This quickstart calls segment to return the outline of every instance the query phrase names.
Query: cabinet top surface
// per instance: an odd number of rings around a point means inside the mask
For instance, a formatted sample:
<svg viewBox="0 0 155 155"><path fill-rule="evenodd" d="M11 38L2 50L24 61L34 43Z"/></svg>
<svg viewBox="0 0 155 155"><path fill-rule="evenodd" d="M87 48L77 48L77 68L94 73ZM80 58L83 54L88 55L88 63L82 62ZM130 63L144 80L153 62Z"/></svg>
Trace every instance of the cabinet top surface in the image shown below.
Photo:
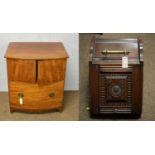
<svg viewBox="0 0 155 155"><path fill-rule="evenodd" d="M7 51L5 55L5 58L24 59L55 59L68 58L68 55L62 43L60 42L10 42L9 46L8 47Z"/></svg>

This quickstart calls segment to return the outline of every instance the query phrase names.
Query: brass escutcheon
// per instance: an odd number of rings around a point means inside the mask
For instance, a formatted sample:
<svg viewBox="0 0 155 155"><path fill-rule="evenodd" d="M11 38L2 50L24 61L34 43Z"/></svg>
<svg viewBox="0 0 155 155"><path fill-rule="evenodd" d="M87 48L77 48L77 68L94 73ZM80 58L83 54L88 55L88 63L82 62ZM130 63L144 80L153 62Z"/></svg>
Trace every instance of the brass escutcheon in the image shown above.
<svg viewBox="0 0 155 155"><path fill-rule="evenodd" d="M49 95L49 97L55 97L55 93L53 92L52 91Z"/></svg>
<svg viewBox="0 0 155 155"><path fill-rule="evenodd" d="M21 99L22 98L24 97L24 93L20 93L22 92L18 93L18 95Z"/></svg>

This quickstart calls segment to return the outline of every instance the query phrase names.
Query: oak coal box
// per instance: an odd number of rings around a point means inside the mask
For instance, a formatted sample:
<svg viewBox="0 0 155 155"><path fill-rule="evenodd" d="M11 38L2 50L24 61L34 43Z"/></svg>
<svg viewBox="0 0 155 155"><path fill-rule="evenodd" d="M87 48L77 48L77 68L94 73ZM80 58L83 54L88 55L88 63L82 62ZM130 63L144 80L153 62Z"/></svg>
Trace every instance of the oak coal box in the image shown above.
<svg viewBox="0 0 155 155"><path fill-rule="evenodd" d="M89 72L90 94L90 111L91 117L116 117L114 118L121 117L140 117L142 110L142 103L143 81L143 45L141 40L135 39L113 39L93 38L91 43L90 50Z"/></svg>

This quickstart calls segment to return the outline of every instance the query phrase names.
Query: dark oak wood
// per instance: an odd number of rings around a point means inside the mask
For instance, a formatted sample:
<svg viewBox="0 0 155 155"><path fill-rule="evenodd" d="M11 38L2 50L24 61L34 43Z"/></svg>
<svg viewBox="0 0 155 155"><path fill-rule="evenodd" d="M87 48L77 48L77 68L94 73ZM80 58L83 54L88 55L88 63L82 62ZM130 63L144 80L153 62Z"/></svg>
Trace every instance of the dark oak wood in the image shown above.
<svg viewBox="0 0 155 155"><path fill-rule="evenodd" d="M29 112L44 112L49 111L55 109L59 110L61 112L63 108L64 89L64 85L66 66L66 61L68 56L61 43L10 43L7 52L6 56L7 60L8 82L9 94L10 112L16 111Z"/></svg>
<svg viewBox="0 0 155 155"><path fill-rule="evenodd" d="M109 117L117 118L121 116L126 117L126 116L133 117L140 117L142 110L142 104L143 82L143 55L142 51L143 49L141 40L135 39L100 39L96 38L91 42L90 55L89 68L90 100L90 113L92 117ZM128 56L129 62L128 68L122 68L122 62L121 57L122 59L123 54L105 55L100 53L105 48L112 50L116 50L116 51L124 49L124 48L130 51Z"/></svg>

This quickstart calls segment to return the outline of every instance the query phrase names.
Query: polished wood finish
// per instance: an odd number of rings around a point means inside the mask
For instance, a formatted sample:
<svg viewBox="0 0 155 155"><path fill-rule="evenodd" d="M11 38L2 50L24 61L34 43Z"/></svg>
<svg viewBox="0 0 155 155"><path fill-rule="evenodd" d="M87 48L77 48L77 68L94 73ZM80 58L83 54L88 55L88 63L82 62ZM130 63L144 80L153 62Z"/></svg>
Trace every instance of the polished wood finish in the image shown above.
<svg viewBox="0 0 155 155"><path fill-rule="evenodd" d="M125 118L126 116L131 117L139 117L142 111L143 76L143 65L142 42L139 40L126 39L122 40L116 39L95 39L92 43L90 50L89 72L90 96L90 101L91 99L90 105L91 113L90 113L92 117L106 117L111 118L109 117L116 118L121 117ZM129 64L128 68L122 68L122 64L121 57L124 56L119 54L115 56L113 55L101 55L97 54L98 59L96 59L96 46L97 48L96 42L101 44L97 50L97 51L102 51L105 47L110 49L112 47L113 50L120 50L122 46L122 48L132 49L133 53L132 52L132 57L128 56Z"/></svg>
<svg viewBox="0 0 155 155"><path fill-rule="evenodd" d="M42 111L45 109L61 109L63 105L63 95L64 81L61 81L56 83L47 85L32 84L25 83L19 82L11 82L9 83L10 93L10 105L12 109L14 108L23 110L27 111L25 110L31 111L29 110L38 111ZM23 105L19 104L19 99L18 95L19 93L23 93L24 94L23 101ZM51 98L50 94L53 93L55 94Z"/></svg>
<svg viewBox="0 0 155 155"><path fill-rule="evenodd" d="M11 42L9 45L9 46L5 55L5 58L22 59L32 59L36 60L49 59L54 59L67 58L68 56L68 55L62 43L58 42ZM31 53L31 55L27 54L30 53Z"/></svg>
<svg viewBox="0 0 155 155"><path fill-rule="evenodd" d="M62 81L65 77L66 63L66 59L61 59L57 60L50 60L42 61L38 61L38 83L43 84L54 83L60 81Z"/></svg>
<svg viewBox="0 0 155 155"><path fill-rule="evenodd" d="M36 61L34 60L19 60L13 59L9 59L7 60L8 72L8 77L9 81L17 81L24 82L35 83L36 81Z"/></svg>
<svg viewBox="0 0 155 155"><path fill-rule="evenodd" d="M10 108L10 112L16 111L33 112L42 112L49 111L55 109L62 111L63 107L63 97L64 85L66 65L66 61L68 57L66 50L62 51L64 48L61 43L10 43L6 54L7 62L8 80L9 96ZM59 52L60 50L61 48L61 52ZM32 51L36 51L33 53Z"/></svg>

